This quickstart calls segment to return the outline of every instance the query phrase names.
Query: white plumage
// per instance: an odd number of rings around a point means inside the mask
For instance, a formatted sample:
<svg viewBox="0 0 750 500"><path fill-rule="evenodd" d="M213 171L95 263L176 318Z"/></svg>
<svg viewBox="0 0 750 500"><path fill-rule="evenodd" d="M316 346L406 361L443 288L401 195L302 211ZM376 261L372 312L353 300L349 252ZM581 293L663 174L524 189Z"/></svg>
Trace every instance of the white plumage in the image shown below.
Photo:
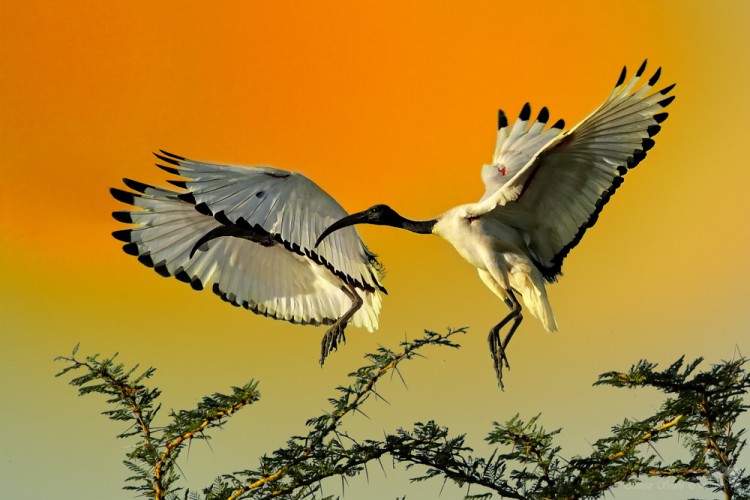
<svg viewBox="0 0 750 500"><path fill-rule="evenodd" d="M330 227L319 240L353 224L362 223L389 225L424 234L437 234L451 243L461 256L477 268L482 281L507 304L512 311L492 328L488 339L498 380L502 387L502 366L509 367L504 350L522 320L521 306L514 294L520 294L525 305L548 331L557 331L557 323L546 293L545 282L554 282L560 274L563 260L597 218L599 213L623 180L623 176L643 159L654 144L653 137L668 114L662 110L674 99L666 96L675 85L651 92L661 73L660 69L644 83L645 61L628 82L624 68L613 91L601 106L569 131L564 131L564 122L560 120L548 128L549 112L543 107L535 121L531 122L531 108L527 102L513 126L509 124L503 111L499 112L497 144L492 164L483 166L481 173L486 190L479 202L458 206L429 221L410 221L383 204L347 217ZM500 339L500 330L510 323L510 327L504 339Z"/></svg>
<svg viewBox="0 0 750 500"><path fill-rule="evenodd" d="M196 162L165 152L156 156L166 164L159 167L188 179L169 182L183 189L179 192L150 186L128 179L123 180L134 192L111 189L114 198L141 209L116 212L112 215L119 221L136 224L136 228L114 232L116 238L126 242L124 250L164 276L174 276L198 289L209 288L228 302L266 316L301 324L333 325L352 308L352 293L362 298L362 305L352 312L351 323L372 331L377 328L383 288L380 283L379 266L374 255L365 246L353 227L339 233L318 248L314 248L315 237L326 227L347 214L338 203L303 175L267 167L239 167ZM202 242L213 231L221 234Z"/></svg>
<svg viewBox="0 0 750 500"><path fill-rule="evenodd" d="M361 223L388 225L423 234L437 234L452 244L461 256L477 268L482 281L510 307L511 312L491 329L488 340L498 380L502 387L502 369L509 366L504 350L522 320L521 307L514 293L519 293L528 309L551 332L558 328L545 289L545 282L554 282L561 273L563 259L595 222L600 211L623 180L624 174L644 158L667 115L663 110L674 98L667 96L674 85L652 93L661 69L643 83L646 61L627 82L625 68L614 89L601 106L568 132L561 119L548 128L549 112L545 107L531 123L531 108L527 103L511 127L500 110L497 143L492 163L484 166L481 173L486 189L480 201L456 207L430 221L411 221L382 204L349 216L339 204L303 175L267 167L237 167L198 162L163 152L156 156L169 165L158 166L187 180L169 182L183 189L179 192L148 186L126 179L125 184L136 192L112 189L114 197L139 209L113 213L117 220L137 225L113 235L126 243L123 249L164 276L174 276L198 289L209 286L227 301L264 315L297 323L332 325L323 338L321 363L343 338L347 322L375 330L381 301L380 265L351 226ZM506 338L500 339L500 329L511 322Z"/></svg>

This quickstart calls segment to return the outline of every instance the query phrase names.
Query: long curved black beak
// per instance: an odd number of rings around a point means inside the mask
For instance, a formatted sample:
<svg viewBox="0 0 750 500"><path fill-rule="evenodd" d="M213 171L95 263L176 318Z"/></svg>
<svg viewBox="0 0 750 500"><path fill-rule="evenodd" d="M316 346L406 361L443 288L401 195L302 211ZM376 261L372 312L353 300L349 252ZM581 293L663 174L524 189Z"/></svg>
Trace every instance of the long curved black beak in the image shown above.
<svg viewBox="0 0 750 500"><path fill-rule="evenodd" d="M365 223L370 222L368 215L369 215L368 211L361 212L349 215L335 222L328 227L323 232L318 238L315 244L316 249L327 236L336 231L343 228L360 223Z"/></svg>

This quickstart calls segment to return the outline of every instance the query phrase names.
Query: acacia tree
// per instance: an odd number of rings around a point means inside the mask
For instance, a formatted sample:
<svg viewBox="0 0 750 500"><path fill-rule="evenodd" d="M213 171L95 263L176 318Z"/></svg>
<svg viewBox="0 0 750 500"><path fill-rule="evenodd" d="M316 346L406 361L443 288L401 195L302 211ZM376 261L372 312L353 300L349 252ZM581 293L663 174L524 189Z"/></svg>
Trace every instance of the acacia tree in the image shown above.
<svg viewBox="0 0 750 500"><path fill-rule="evenodd" d="M169 412L167 425L155 426L161 390L144 385L154 373L154 367L138 372L138 366L127 368L113 356L102 359L99 354L79 358L77 345L71 356L56 358L68 365L57 375L77 372L70 384L78 388L79 395L98 393L107 397L105 416L129 424L118 437L135 441L124 461L131 473L124 487L152 499L230 500L280 497L313 498L321 496L320 480L333 476L350 477L360 474L368 463L388 456L407 467L421 471L412 481L440 478L467 487L466 498L490 498L494 496L517 499L568 498L600 498L618 485L635 483L647 477L663 477L698 484L729 499L750 498L750 475L738 463L746 442L744 429L735 429L738 417L749 408L743 399L750 387L750 378L744 357L696 371L703 358L685 364L683 357L659 372L656 364L641 360L625 372L602 373L595 385L636 389L653 387L666 394L663 403L655 414L643 420L626 420L612 429L612 434L594 442L590 455L564 458L554 440L561 430L548 431L540 425L538 415L525 420L518 415L503 423L494 423L485 440L496 448L488 457L475 457L463 434L455 435L434 421L420 422L379 439L357 439L345 430L345 419L377 396L376 383L386 374L398 371L399 364L414 358L427 346L458 348L453 337L467 330L462 328L442 334L426 331L422 338L401 343L398 351L382 348L366 356L367 364L349 375L351 384L338 387L339 397L330 399L331 410L307 421L307 434L290 438L285 446L259 458L257 467L225 474L200 491L180 487L177 458L193 439L208 439L210 431L225 424L234 414L259 400L258 384L252 380L228 393L205 396L194 409ZM667 440L676 441L690 453L689 461L664 462L652 444ZM482 493L470 494L472 485Z"/></svg>

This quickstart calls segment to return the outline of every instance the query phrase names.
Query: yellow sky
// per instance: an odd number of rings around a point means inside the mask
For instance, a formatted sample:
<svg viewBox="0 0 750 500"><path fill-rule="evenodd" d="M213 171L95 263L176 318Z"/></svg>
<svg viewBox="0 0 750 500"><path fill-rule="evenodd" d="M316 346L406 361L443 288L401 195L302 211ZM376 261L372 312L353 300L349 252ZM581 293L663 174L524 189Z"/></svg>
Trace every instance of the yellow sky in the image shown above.
<svg viewBox="0 0 750 500"><path fill-rule="evenodd" d="M81 342L83 353L119 351L125 362L156 366L167 409L188 407L202 396L255 378L261 381L262 402L234 419L209 448L196 444L184 466L192 488L205 486L217 474L256 465L256 456L275 449L324 408L334 386L379 345L391 346L426 329L469 326L459 351L439 351L404 368L408 390L396 380L380 388L392 404L375 404L351 426L364 439L431 417L464 433L479 449L492 421L542 412L545 425L563 428L568 453L580 452L624 417L646 416L656 397L589 387L601 371L625 368L642 357L667 363L684 354L716 361L747 350L750 235L745 123L750 115L747 2L708 3L693 1L609 3L403 2L233 2L214 8L178 3L4 2L0 16L0 218L1 326L6 344L0 357L0 382L5 401L0 434L0 483L12 498L132 498L122 490L124 443L113 440L120 428L97 413L106 408L99 399L78 399L72 389L51 376L61 367L50 361ZM380 331L348 330L348 344L320 370L316 358L323 329L276 322L225 305L209 292L197 293L175 280L164 280L123 253L109 233L119 228L109 212L120 208L107 192L124 177L164 184L149 152L162 148L195 158L236 164L267 164L300 171L317 182L351 212L386 202L411 219L427 218L482 195L479 168L493 152L497 107L514 116L526 100L573 125L606 98L624 63L634 70L648 56L652 70L662 65L664 85L677 81L677 98L648 158L633 172L563 267L564 277L548 290L561 330L548 335L529 314L512 342L505 394L497 390L486 344L487 330L507 312L466 263L440 239L365 226L360 232L388 269ZM388 468L388 481L379 470L350 484L352 498L437 496L440 482L414 487Z"/></svg>

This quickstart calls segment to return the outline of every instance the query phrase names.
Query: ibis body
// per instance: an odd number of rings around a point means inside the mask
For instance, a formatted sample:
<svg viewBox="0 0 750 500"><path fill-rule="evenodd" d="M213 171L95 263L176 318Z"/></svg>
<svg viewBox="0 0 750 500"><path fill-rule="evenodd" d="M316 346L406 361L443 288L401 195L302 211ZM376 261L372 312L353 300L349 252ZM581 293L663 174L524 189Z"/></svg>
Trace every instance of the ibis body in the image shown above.
<svg viewBox="0 0 750 500"><path fill-rule="evenodd" d="M182 191L159 188L124 179L133 192L113 189L112 196L139 209L115 212L114 218L136 226L113 234L126 243L123 249L164 276L174 276L197 289L209 287L226 301L273 318L304 324L329 325L321 346L321 361L344 340L344 329L349 323L375 330L383 292L381 265L360 239L353 225L365 223L391 226L422 234L436 234L451 243L462 257L477 268L481 281L511 309L490 331L488 341L498 381L502 387L503 367L509 367L505 349L522 320L522 308L516 294L549 332L558 329L544 286L560 277L563 259L576 246L623 180L623 176L645 157L668 114L662 110L674 99L668 95L674 85L652 92L661 70L644 82L645 61L629 81L624 68L612 92L602 105L574 127L565 132L563 119L548 127L549 111L544 107L533 122L528 102L511 126L503 112L499 111L497 143L492 163L483 166L481 174L486 190L480 201L458 206L428 221L408 220L384 204L348 216L337 202L303 175L267 167L235 167L195 161L161 151L159 167L187 179L169 181ZM510 325L504 338L499 334L506 325Z"/></svg>

